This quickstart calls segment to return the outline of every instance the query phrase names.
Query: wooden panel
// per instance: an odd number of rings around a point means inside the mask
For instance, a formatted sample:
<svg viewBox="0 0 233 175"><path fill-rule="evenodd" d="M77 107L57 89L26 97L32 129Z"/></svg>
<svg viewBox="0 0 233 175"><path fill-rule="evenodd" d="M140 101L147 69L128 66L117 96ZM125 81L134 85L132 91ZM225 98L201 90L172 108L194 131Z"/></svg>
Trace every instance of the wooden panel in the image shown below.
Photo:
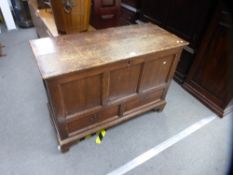
<svg viewBox="0 0 233 175"><path fill-rule="evenodd" d="M67 123L67 127L68 133L71 133L76 131L80 129L82 129L91 125L95 124L98 116L98 113L96 113L86 116L84 115L79 117L77 120Z"/></svg>
<svg viewBox="0 0 233 175"><path fill-rule="evenodd" d="M66 83L61 85L63 100L65 108L66 114L70 114L88 109L101 105L101 76L92 76L94 77L89 77L85 79L78 80L69 82Z"/></svg>
<svg viewBox="0 0 233 175"><path fill-rule="evenodd" d="M172 55L164 58L156 59L155 60L146 62L143 69L143 75L141 85L139 91L143 91L149 89L158 87L158 86L166 84L168 80L168 76L170 72L171 67L175 56Z"/></svg>
<svg viewBox="0 0 233 175"><path fill-rule="evenodd" d="M77 0L79 1L75 1L75 5L70 13L64 13L65 22L66 28L67 26L66 33L71 33L79 31L84 31L88 29L88 24L89 26L88 20L85 19L90 17L86 17L89 12L90 9L89 5L91 4L87 4L88 0Z"/></svg>
<svg viewBox="0 0 233 175"><path fill-rule="evenodd" d="M140 66L139 64L137 65L133 65L126 68L124 68L114 71L110 72L110 89L109 96L110 100L113 100L128 96L133 94L136 93L139 78L140 70Z"/></svg>
<svg viewBox="0 0 233 175"><path fill-rule="evenodd" d="M140 6L141 0L122 0L123 3L133 7L135 8L139 8Z"/></svg>
<svg viewBox="0 0 233 175"><path fill-rule="evenodd" d="M81 129L85 129L87 127L95 124L95 125L106 120L111 118L114 119L118 116L118 106L114 106L103 110L101 112L88 115L84 115L78 116L70 122L67 123L67 128L69 133L71 133L77 131Z"/></svg>
<svg viewBox="0 0 233 175"><path fill-rule="evenodd" d="M130 100L130 101L126 103L125 108L125 112L126 112L141 106L150 102L158 100L159 101L162 96L164 90L163 89L159 89L161 90L152 91L148 93L143 94L140 96L141 97L133 100Z"/></svg>

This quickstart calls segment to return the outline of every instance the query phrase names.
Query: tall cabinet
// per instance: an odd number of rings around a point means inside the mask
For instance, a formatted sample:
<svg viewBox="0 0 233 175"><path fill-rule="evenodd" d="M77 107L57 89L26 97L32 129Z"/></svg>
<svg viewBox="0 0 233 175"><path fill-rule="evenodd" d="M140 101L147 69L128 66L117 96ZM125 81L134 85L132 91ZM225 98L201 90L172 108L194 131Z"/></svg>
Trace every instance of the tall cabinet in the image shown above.
<svg viewBox="0 0 233 175"><path fill-rule="evenodd" d="M186 89L195 96L202 102L216 113L221 117L233 111L233 103L232 99L233 95L233 58L232 25L232 21L230 13L221 2L217 7L215 14L210 24L207 29L206 33L201 45L198 53L193 64L187 79L184 84L185 89Z"/></svg>

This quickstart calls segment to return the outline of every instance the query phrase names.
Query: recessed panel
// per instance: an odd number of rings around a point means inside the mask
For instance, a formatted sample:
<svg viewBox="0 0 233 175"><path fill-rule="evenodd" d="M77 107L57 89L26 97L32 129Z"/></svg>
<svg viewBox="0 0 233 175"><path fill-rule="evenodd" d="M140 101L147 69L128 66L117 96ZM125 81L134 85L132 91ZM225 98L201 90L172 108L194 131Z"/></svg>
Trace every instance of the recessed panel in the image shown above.
<svg viewBox="0 0 233 175"><path fill-rule="evenodd" d="M152 88L156 88L156 87L165 83L167 83L168 79L168 75L169 75L172 64L173 61L175 57L172 54L171 56L163 58L158 59L151 61L145 63L143 70L142 82L140 90L144 90Z"/></svg>
<svg viewBox="0 0 233 175"><path fill-rule="evenodd" d="M71 114L88 109L90 109L99 105L100 105L101 99L101 77L99 76L92 76L94 77L89 77L84 79L72 81L64 84L61 86L64 105L66 115L67 114Z"/></svg>
<svg viewBox="0 0 233 175"><path fill-rule="evenodd" d="M125 110L126 112L132 110L141 106L147 104L151 102L155 102L161 100L161 99L164 89L159 89L161 90L154 91L147 93L143 94L138 98L137 99L128 101L125 106Z"/></svg>
<svg viewBox="0 0 233 175"><path fill-rule="evenodd" d="M118 99L122 97L125 97L132 94L136 93L139 78L140 70L141 66L139 64L137 65L133 65L126 68L119 69L115 71L110 72L110 87L109 98L110 100L114 100Z"/></svg>

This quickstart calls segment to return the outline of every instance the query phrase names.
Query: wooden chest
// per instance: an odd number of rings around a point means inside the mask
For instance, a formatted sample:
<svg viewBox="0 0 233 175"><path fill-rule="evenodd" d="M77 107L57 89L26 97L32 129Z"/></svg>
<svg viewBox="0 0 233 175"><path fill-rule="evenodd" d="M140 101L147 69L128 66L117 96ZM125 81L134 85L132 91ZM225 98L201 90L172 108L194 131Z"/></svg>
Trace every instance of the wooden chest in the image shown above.
<svg viewBox="0 0 233 175"><path fill-rule="evenodd" d="M81 138L102 129L111 127L149 110L162 110L166 104L165 97L181 53L183 49L188 43L155 25L148 24L112 28L91 32L48 38L39 39L30 41L36 60L44 82L48 97L50 113L56 129L59 144L62 151L67 151L72 144L76 142Z"/></svg>

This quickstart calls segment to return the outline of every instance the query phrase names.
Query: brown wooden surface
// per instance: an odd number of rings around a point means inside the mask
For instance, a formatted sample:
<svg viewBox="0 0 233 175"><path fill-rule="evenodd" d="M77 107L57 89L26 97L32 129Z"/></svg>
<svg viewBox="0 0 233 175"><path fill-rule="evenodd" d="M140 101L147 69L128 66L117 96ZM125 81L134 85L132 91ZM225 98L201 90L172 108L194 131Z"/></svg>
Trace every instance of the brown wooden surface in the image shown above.
<svg viewBox="0 0 233 175"><path fill-rule="evenodd" d="M67 34L80 32L87 31L89 26L89 21L91 4L91 0L72 0L73 3L72 8L72 9L67 12L64 8L65 7L64 3L69 2L71 1L63 0L65 1L57 0L51 0L52 7L56 24L57 28L59 33L63 34Z"/></svg>
<svg viewBox="0 0 233 175"><path fill-rule="evenodd" d="M35 0L28 0L29 7L32 19L38 35L40 38L47 37L55 37L60 35L57 30L57 28L54 17L54 14L50 8L44 9L38 9L37 6L37 1ZM95 31L95 29L91 26L89 24L88 31Z"/></svg>
<svg viewBox="0 0 233 175"><path fill-rule="evenodd" d="M187 80L184 85L184 87L206 105L221 117L227 114L233 110L233 103L232 99L233 95L233 53L232 34L233 28L232 30L231 15L221 3L217 9L214 17L206 33L199 52L193 66L192 67Z"/></svg>
<svg viewBox="0 0 233 175"><path fill-rule="evenodd" d="M129 58L147 54L158 51L171 49L179 46L181 47L187 44L186 42L172 34L167 32L155 25L149 24L145 24L143 25L134 25L107 29L89 33L70 35L53 38L47 38L36 40L30 42L37 60L42 76L44 79L72 72L77 71L115 62Z"/></svg>
<svg viewBox="0 0 233 175"><path fill-rule="evenodd" d="M72 35L34 40L30 42L40 70L43 78L48 98L51 117L57 132L58 141L62 151L67 151L69 147L81 138L102 129L111 127L147 111L152 109L161 111L164 107L166 103L165 98L168 88L183 48L188 43L158 27L151 24L137 25L106 29L98 31Z"/></svg>

